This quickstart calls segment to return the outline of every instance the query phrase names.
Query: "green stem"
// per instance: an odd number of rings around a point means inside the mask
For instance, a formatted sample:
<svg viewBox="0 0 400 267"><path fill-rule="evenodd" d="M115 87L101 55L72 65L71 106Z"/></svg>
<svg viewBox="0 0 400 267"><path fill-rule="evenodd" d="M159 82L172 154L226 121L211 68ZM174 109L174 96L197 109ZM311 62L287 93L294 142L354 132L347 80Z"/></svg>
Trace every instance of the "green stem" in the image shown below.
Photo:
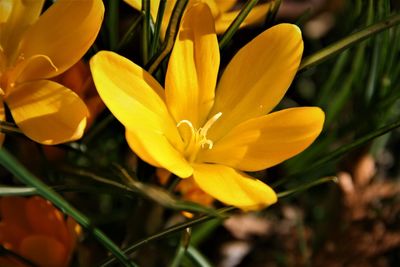
<svg viewBox="0 0 400 267"><path fill-rule="evenodd" d="M187 249L190 243L191 233L191 228L186 228L182 234L181 241L176 251L174 258L169 267L179 267Z"/></svg>
<svg viewBox="0 0 400 267"><path fill-rule="evenodd" d="M233 21L228 28L224 33L220 39L219 44L220 50L221 50L226 46L238 29L243 21L244 21L254 6L257 4L258 0L248 0L238 15Z"/></svg>
<svg viewBox="0 0 400 267"><path fill-rule="evenodd" d="M193 246L189 246L186 253L188 257L193 263L194 265L192 266L207 267L212 267L212 266L208 260Z"/></svg>
<svg viewBox="0 0 400 267"><path fill-rule="evenodd" d="M6 150L3 147L0 151L0 164L10 171L10 172L22 182L29 186L36 188L39 194L50 201L56 206L58 207L73 218L80 224L91 232L99 242L113 254L123 265L132 267L136 266L134 263L130 262L128 258L102 231L92 225L87 217L73 207L58 194L32 174Z"/></svg>
<svg viewBox="0 0 400 267"><path fill-rule="evenodd" d="M178 34L180 22L186 7L188 0L179 0L176 4L172 13L166 34L166 38L164 42L160 52L151 59L147 65L146 68L150 74L153 74L158 68L164 59L168 56L172 49L177 35Z"/></svg>
<svg viewBox="0 0 400 267"><path fill-rule="evenodd" d="M159 4L156 21L154 32L154 34L151 45L151 55L152 57L155 53L158 47L158 44L161 38L160 33L161 28L164 14L165 9L167 0L161 0Z"/></svg>
<svg viewBox="0 0 400 267"><path fill-rule="evenodd" d="M142 13L144 14L144 18L142 30L142 51L141 49L142 54L142 58L143 64L147 64L149 57L149 53L150 33L151 16L150 9L150 0L142 0Z"/></svg>
<svg viewBox="0 0 400 267"><path fill-rule="evenodd" d="M332 44L325 48L320 50L312 55L307 57L303 59L300 65L299 70L304 70L308 68L312 67L328 59L346 49L351 47L360 42L382 31L392 27L400 23L400 14L396 14L384 20L367 27L362 30L352 34L346 37L339 41Z"/></svg>

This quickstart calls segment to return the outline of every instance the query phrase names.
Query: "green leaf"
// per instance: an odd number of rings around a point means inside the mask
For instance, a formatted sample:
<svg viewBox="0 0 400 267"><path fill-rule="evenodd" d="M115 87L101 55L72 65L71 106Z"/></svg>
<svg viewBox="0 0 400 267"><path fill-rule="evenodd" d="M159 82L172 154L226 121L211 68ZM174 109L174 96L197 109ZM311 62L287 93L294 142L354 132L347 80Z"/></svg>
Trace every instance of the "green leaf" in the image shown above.
<svg viewBox="0 0 400 267"><path fill-rule="evenodd" d="M221 37L219 43L220 50L222 50L228 43L232 38L236 32L239 28L241 24L246 18L254 6L257 4L258 0L248 0L238 15L229 26L228 28Z"/></svg>
<svg viewBox="0 0 400 267"><path fill-rule="evenodd" d="M150 52L151 52L151 57L153 57L158 48L158 44L159 44L161 38L160 33L162 23L167 0L160 0L158 9L156 21L155 26L153 39L152 40Z"/></svg>
<svg viewBox="0 0 400 267"><path fill-rule="evenodd" d="M188 258L192 261L193 265L191 266L202 267L212 267L211 263L193 246L189 246L187 250L187 254Z"/></svg>
<svg viewBox="0 0 400 267"><path fill-rule="evenodd" d="M160 51L147 63L146 68L150 74L153 74L158 68L164 59L168 56L172 49L179 29L180 22L186 7L188 0L180 0L175 4L169 23L166 33L166 36Z"/></svg>
<svg viewBox="0 0 400 267"><path fill-rule="evenodd" d="M304 70L311 67L321 63L331 57L349 48L366 39L379 33L384 30L388 29L400 23L400 14L397 14L390 17L363 29L346 37L339 41L332 44L325 48L302 60L300 65L299 70Z"/></svg>
<svg viewBox="0 0 400 267"><path fill-rule="evenodd" d="M14 187L4 186L0 186L0 196L26 196L37 195L38 193L38 192L35 188L31 187Z"/></svg>
<svg viewBox="0 0 400 267"><path fill-rule="evenodd" d="M150 6L150 0L142 0L142 12L144 16L142 27L142 37L141 42L142 40L141 52L142 60L143 64L147 64L147 63L149 59L149 53L150 39L151 41L150 34L150 28L152 17L151 19Z"/></svg>

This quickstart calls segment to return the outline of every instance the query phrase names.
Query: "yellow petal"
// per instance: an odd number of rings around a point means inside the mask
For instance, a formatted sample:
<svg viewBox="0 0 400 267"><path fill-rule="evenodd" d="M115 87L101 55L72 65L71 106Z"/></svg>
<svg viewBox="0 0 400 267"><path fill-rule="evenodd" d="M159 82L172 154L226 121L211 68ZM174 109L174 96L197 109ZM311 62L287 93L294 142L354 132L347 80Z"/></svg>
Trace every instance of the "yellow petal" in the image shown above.
<svg viewBox="0 0 400 267"><path fill-rule="evenodd" d="M13 60L14 54L16 51L22 34L30 25L36 21L39 16L43 6L45 0L0 0L0 45L8 56L9 60Z"/></svg>
<svg viewBox="0 0 400 267"><path fill-rule="evenodd" d="M80 138L83 134L86 124L88 114L88 110L82 100L73 92L67 88L55 82L44 80L41 80L22 84L13 90L5 100L10 109L15 122L25 135L37 142L48 145L52 145L75 140Z"/></svg>
<svg viewBox="0 0 400 267"><path fill-rule="evenodd" d="M264 3L256 6L254 7L240 26L241 28L262 22L262 20L266 18L268 12L272 6L274 2L267 2L269 3ZM216 17L215 24L216 30L218 34L225 32L229 26L241 11L240 9L228 12L223 12L220 16Z"/></svg>
<svg viewBox="0 0 400 267"><path fill-rule="evenodd" d="M106 105L114 115L127 129L126 136L128 143L134 152L145 161L157 167L163 167L181 177L186 177L191 175L192 169L183 157L180 151L183 150L183 144L175 124L169 113L163 100L164 96L164 92L162 88L152 76L140 67L127 59L112 52L101 51L91 59L90 64L94 81L100 96Z"/></svg>
<svg viewBox="0 0 400 267"><path fill-rule="evenodd" d="M199 161L215 163L227 165L245 171L258 171L275 165L301 152L305 149L315 140L322 130L324 119L324 114L322 110L316 107L301 107L283 110L243 122L214 144L213 148L208 150L203 150L198 157Z"/></svg>
<svg viewBox="0 0 400 267"><path fill-rule="evenodd" d="M174 144L178 145L180 139L176 125L169 113L164 102L164 91L157 81L147 72L139 66L127 59L115 53L106 51L101 51L94 56L90 61L90 65L94 81L99 94L103 101L117 119L128 129L132 131L136 131L136 129L148 129L162 133Z"/></svg>
<svg viewBox="0 0 400 267"><path fill-rule="evenodd" d="M21 55L26 59L36 55L44 55L50 58L57 69L49 67L49 64L44 64L40 61L37 61L36 71L27 76L21 77L21 81L26 81L31 79L48 78L58 75L77 62L83 56L93 43L99 31L102 22L104 11L104 7L101 0L83 0L79 1L59 0L48 9L26 33L23 38L20 50Z"/></svg>
<svg viewBox="0 0 400 267"><path fill-rule="evenodd" d="M197 164L193 166L194 168L194 172L193 176L195 181L201 189L223 203L235 206L245 210L254 210L261 209L274 203L277 201L277 197L274 191L268 186L262 182L245 174L226 166L215 164Z"/></svg>
<svg viewBox="0 0 400 267"><path fill-rule="evenodd" d="M231 9L237 4L238 0L229 0L231 1L223 0L214 0L218 8L221 12L226 12Z"/></svg>
<svg viewBox="0 0 400 267"><path fill-rule="evenodd" d="M129 5L135 9L139 11L141 11L142 5L142 0L124 0L124 2L125 2Z"/></svg>
<svg viewBox="0 0 400 267"><path fill-rule="evenodd" d="M191 121L195 128L202 126L214 101L214 94L219 65L219 49L213 21L211 13L207 5L200 3L186 11L169 61L165 84L166 88L166 98L168 107L176 121L187 120Z"/></svg>
<svg viewBox="0 0 400 267"><path fill-rule="evenodd" d="M209 136L214 141L218 139L239 123L254 117L266 114L272 110L280 101L291 83L299 65L303 49L303 43L300 30L297 26L290 24L280 24L265 31L250 42L237 53L228 65L222 76L217 89L215 100L215 104L210 114L215 114L222 111L222 116L213 126L209 132Z"/></svg>
<svg viewBox="0 0 400 267"><path fill-rule="evenodd" d="M133 151L143 160L156 167L162 167L182 178L186 178L192 175L193 171L192 167L189 164L184 158L182 154L174 147L162 133L145 129L141 129L133 131L126 130L126 140Z"/></svg>

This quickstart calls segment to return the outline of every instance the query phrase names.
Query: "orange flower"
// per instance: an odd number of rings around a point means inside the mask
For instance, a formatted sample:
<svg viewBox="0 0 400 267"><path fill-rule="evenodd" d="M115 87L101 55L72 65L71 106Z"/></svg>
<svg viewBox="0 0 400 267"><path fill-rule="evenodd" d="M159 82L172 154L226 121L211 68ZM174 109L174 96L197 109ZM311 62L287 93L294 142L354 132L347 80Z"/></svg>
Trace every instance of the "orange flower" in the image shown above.
<svg viewBox="0 0 400 267"><path fill-rule="evenodd" d="M69 217L65 219L63 214L58 210L49 202L40 197L36 196L31 198L13 197L1 197L0 204L1 219L0 224L0 242L3 247L21 256L39 266L48 267L63 267L68 265L75 247L77 238L80 228L73 219ZM2 256L0 259L0 266L26 266L15 257L9 256Z"/></svg>

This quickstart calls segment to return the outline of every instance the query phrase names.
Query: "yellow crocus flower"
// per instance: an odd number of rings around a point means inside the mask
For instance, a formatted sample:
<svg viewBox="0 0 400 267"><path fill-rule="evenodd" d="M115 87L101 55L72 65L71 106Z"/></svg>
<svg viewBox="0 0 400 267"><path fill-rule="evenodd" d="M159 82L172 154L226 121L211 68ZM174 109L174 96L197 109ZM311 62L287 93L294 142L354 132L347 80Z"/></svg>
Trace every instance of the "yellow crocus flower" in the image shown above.
<svg viewBox="0 0 400 267"><path fill-rule="evenodd" d="M277 196L271 188L262 182L247 175L245 171L258 171L275 165L301 152L312 143L321 131L325 115L318 107L302 107L286 109L268 114L281 100L292 81L300 63L303 47L301 33L297 26L290 24L281 24L266 30L241 49L233 58L226 68L215 91L220 59L219 49L211 11L206 4L198 4L186 11L169 61L165 82L165 92L157 81L144 69L127 59L112 52L102 51L95 55L90 62L93 77L98 91L105 104L126 129L126 139L132 150L145 161L154 166L164 168L182 178L192 177L196 184L205 192L221 202L247 210L260 209L276 202Z"/></svg>
<svg viewBox="0 0 400 267"><path fill-rule="evenodd" d="M45 0L0 0L0 99L0 120L5 120L4 103L7 105L15 122L25 135L37 142L44 144L56 144L79 139L82 135L87 122L88 111L84 103L74 92L60 84L48 79L62 73L80 60L95 40L101 25L104 13L104 7L101 0L83 0L79 1L67 0L59 0L40 16ZM1 134L1 142L5 136Z"/></svg>
<svg viewBox="0 0 400 267"><path fill-rule="evenodd" d="M225 32L226 30L239 13L240 10L233 8L240 3L240 0L189 0L189 5L199 2L206 3L210 8L215 20L215 27L218 34ZM276 4L275 0L260 4L253 8L241 25L243 27L259 23L263 20L270 9ZM175 4L177 0L166 0L166 4L163 19L161 26L161 35L164 36ZM150 12L154 22L156 19L160 0L150 0ZM142 0L124 0L127 4L140 11L142 7Z"/></svg>

